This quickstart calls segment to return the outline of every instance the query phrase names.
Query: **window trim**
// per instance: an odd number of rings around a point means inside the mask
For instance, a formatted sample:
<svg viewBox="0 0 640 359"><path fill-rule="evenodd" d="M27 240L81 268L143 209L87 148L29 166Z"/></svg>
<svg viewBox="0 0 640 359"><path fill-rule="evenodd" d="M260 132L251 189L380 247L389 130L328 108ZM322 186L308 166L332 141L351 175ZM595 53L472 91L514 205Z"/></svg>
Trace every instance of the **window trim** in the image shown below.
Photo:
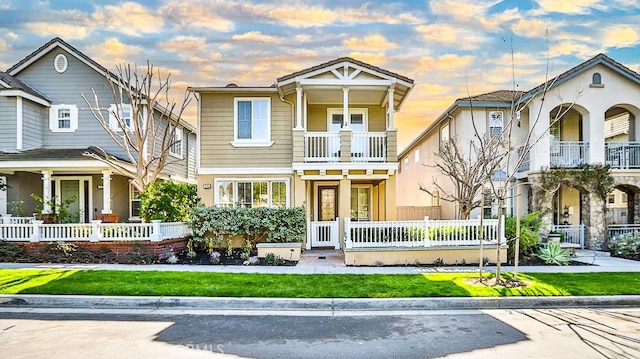
<svg viewBox="0 0 640 359"><path fill-rule="evenodd" d="M352 184L350 190L350 204L351 202L351 191L354 189L366 188L368 191L368 206L367 221L369 222L373 220L372 218L373 212L373 185L369 184ZM352 221L354 220L351 216L350 212L350 217ZM362 221L359 219L355 219L356 222L357 221ZM351 208L351 211L353 211L353 208Z"/></svg>
<svg viewBox="0 0 640 359"><path fill-rule="evenodd" d="M234 147L270 147L275 143L271 139L272 113L271 108L271 97L234 97L234 118L233 122L234 126L234 134L233 141L229 143ZM267 101L267 131L266 140L260 139L261 140L249 139L238 139L238 102L242 102L245 101L251 101L252 103L255 101ZM252 119L252 128L253 126L253 117Z"/></svg>
<svg viewBox="0 0 640 359"><path fill-rule="evenodd" d="M214 179L213 196L214 194L214 206L229 206L229 203L221 203L218 194L218 189L221 182L231 182L233 191L231 201L231 207L235 208L238 201L237 183L267 182L268 204L267 208L274 208L272 200L273 195L272 192L272 186L273 182L285 182L285 189L286 195L285 204L285 208L289 208L291 205L291 187L289 178L282 178L247 177L243 178L218 178Z"/></svg>
<svg viewBox="0 0 640 359"><path fill-rule="evenodd" d="M134 191L137 191L130 180L129 182L129 221L137 221L141 219L139 215L137 216L133 216L133 208L132 204L134 201L138 202L142 202L140 198L134 198L133 193L134 195ZM138 209L139 211L139 206Z"/></svg>
<svg viewBox="0 0 640 359"><path fill-rule="evenodd" d="M77 105L71 105L60 104L56 105L51 105L49 112L49 127L51 132L57 132L64 133L75 132L78 128L78 110ZM70 111L70 128L60 128L59 125L58 110L64 110L66 109Z"/></svg>
<svg viewBox="0 0 640 359"><path fill-rule="evenodd" d="M447 143L451 140L451 129L450 122L446 122L446 123L439 127L439 147L441 148ZM445 139L443 137L443 133L445 133L445 128L446 130L446 142L445 144Z"/></svg>
<svg viewBox="0 0 640 359"><path fill-rule="evenodd" d="M495 138L500 137L493 134L492 133L491 129L494 128L498 128L498 126L492 126L492 121L496 121L494 119L494 114L500 114L500 123L501 123L499 127L500 129L500 136L504 130L504 115L505 117L504 111L500 110L490 110L492 111L488 111L488 120L487 124L488 134L490 137Z"/></svg>
<svg viewBox="0 0 640 359"><path fill-rule="evenodd" d="M133 113L133 109L131 104L110 104L109 109L109 125L111 129L117 132L123 132L123 129L119 125L118 121L113 114L116 110L120 111L118 107L122 107L123 113L127 108L130 112L129 125L125 128L129 131L133 130L132 129Z"/></svg>
<svg viewBox="0 0 640 359"><path fill-rule="evenodd" d="M184 159L184 132L182 128L171 125L170 129L173 129L175 127L174 137L172 137L171 142L169 149L169 154L177 158ZM174 151L175 147L179 146L179 151ZM180 140L175 141L177 136Z"/></svg>

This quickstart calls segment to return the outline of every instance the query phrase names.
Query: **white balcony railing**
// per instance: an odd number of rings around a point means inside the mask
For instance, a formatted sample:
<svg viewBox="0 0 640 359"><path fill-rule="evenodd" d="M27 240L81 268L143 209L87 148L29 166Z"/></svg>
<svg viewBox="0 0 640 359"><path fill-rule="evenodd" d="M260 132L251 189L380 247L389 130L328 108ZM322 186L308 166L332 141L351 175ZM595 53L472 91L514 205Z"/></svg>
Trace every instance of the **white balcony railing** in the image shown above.
<svg viewBox="0 0 640 359"><path fill-rule="evenodd" d="M564 234L564 243L571 243L569 244L579 245L581 249L584 249L585 231L585 224L580 224L578 225L552 225L552 231L560 232Z"/></svg>
<svg viewBox="0 0 640 359"><path fill-rule="evenodd" d="M306 132L304 138L304 162L336 162L340 161L340 151L341 147L340 132Z"/></svg>
<svg viewBox="0 0 640 359"><path fill-rule="evenodd" d="M576 167L582 164L588 163L588 153L589 143L581 141L552 141L550 145L550 165L553 167Z"/></svg>
<svg viewBox="0 0 640 359"><path fill-rule="evenodd" d="M385 132L353 132L351 139L351 158L352 162L382 162L386 161L386 140L387 136Z"/></svg>
<svg viewBox="0 0 640 359"><path fill-rule="evenodd" d="M616 169L631 169L640 168L640 142L613 142L605 144L605 163Z"/></svg>

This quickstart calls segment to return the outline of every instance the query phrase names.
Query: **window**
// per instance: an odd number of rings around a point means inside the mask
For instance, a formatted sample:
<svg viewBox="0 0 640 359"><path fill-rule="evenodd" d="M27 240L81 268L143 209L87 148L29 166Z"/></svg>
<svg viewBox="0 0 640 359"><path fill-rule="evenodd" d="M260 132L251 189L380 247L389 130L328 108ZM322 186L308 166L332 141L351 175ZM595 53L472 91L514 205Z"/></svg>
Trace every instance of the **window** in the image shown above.
<svg viewBox="0 0 640 359"><path fill-rule="evenodd" d="M59 73L63 73L67 70L68 66L68 61L67 57L63 54L59 54L55 56L54 61L54 69Z"/></svg>
<svg viewBox="0 0 640 359"><path fill-rule="evenodd" d="M449 142L450 138L450 125L451 124L447 123L440 128L440 134L439 132L440 138L440 147L442 147Z"/></svg>
<svg viewBox="0 0 640 359"><path fill-rule="evenodd" d="M271 146L270 138L271 124L270 108L271 98L234 98L234 142L231 144L238 145L261 146Z"/></svg>
<svg viewBox="0 0 640 359"><path fill-rule="evenodd" d="M49 118L50 130L53 132L75 132L78 127L78 110L76 105L63 105L53 105L50 107L49 114L50 120Z"/></svg>
<svg viewBox="0 0 640 359"><path fill-rule="evenodd" d="M217 180L215 185L216 191L215 203L217 206L230 207L244 207L251 208L260 207L283 208L287 207L288 203L288 180L269 180L265 179L257 180L250 180L239 179L235 180Z"/></svg>
<svg viewBox="0 0 640 359"><path fill-rule="evenodd" d="M130 185L130 194L129 198L130 202L130 214L129 212L130 219L139 219L139 210L141 201L140 198L140 192L132 185Z"/></svg>
<svg viewBox="0 0 640 359"><path fill-rule="evenodd" d="M120 124L116 115L125 122L127 130L132 128L132 122L131 122L133 114L132 107L130 104L111 104L109 108L109 123L112 129L114 129L117 131L122 131Z"/></svg>
<svg viewBox="0 0 640 359"><path fill-rule="evenodd" d="M615 194L610 194L608 197L608 204L614 204L615 202Z"/></svg>
<svg viewBox="0 0 640 359"><path fill-rule="evenodd" d="M627 193L624 193L624 191L621 195L621 203L626 204L628 201L628 197Z"/></svg>
<svg viewBox="0 0 640 359"><path fill-rule="evenodd" d="M419 148L416 148L414 152L415 152L414 159L414 163L419 163Z"/></svg>
<svg viewBox="0 0 640 359"><path fill-rule="evenodd" d="M491 218L492 214L493 196L491 189L489 189L485 188L483 192L484 197L483 218Z"/></svg>
<svg viewBox="0 0 640 359"><path fill-rule="evenodd" d="M503 111L489 111L489 135L494 138L497 138L501 136L503 129Z"/></svg>
<svg viewBox="0 0 640 359"><path fill-rule="evenodd" d="M368 109L364 108L349 108L350 128L353 132L367 132ZM342 108L327 108L328 120L328 126L329 132L339 132L344 124L344 112Z"/></svg>
<svg viewBox="0 0 640 359"><path fill-rule="evenodd" d="M370 208L371 186L367 185L354 185L351 189L351 221L370 221Z"/></svg>
<svg viewBox="0 0 640 359"><path fill-rule="evenodd" d="M409 157L407 156L405 156L404 161L405 167L408 167L409 163Z"/></svg>
<svg viewBox="0 0 640 359"><path fill-rule="evenodd" d="M182 158L183 156L182 144L183 140L183 129L181 128L175 128L174 136L173 137L171 141L171 145L169 151L172 155ZM172 131L174 127L175 126L171 126Z"/></svg>
<svg viewBox="0 0 640 359"><path fill-rule="evenodd" d="M593 74L592 79L592 84L597 85L603 84L602 83L601 75L597 72Z"/></svg>

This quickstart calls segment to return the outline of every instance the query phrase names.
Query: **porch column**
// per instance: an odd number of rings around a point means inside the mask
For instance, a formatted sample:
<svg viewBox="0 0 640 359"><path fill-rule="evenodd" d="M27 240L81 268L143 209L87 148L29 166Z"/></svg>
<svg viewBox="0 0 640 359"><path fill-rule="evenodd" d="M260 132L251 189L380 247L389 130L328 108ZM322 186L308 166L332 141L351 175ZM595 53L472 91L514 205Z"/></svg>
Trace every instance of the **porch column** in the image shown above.
<svg viewBox="0 0 640 359"><path fill-rule="evenodd" d="M351 180L347 178L344 172L339 184L338 215L340 219L339 222L339 236L341 243L341 247L343 247L342 239L344 239L345 231L344 218L350 218L351 214Z"/></svg>
<svg viewBox="0 0 640 359"><path fill-rule="evenodd" d="M348 129L350 128L349 104L349 88L344 86L343 91L343 128Z"/></svg>
<svg viewBox="0 0 640 359"><path fill-rule="evenodd" d="M307 129L308 123L307 119L308 115L307 110L308 112L307 95L306 93L303 93L303 128L306 129Z"/></svg>
<svg viewBox="0 0 640 359"><path fill-rule="evenodd" d="M605 141L604 130L605 110L589 108L589 113L582 116L583 127L588 125L588 138L584 139L589 142L588 155L588 163L605 163L604 152L605 154Z"/></svg>
<svg viewBox="0 0 640 359"><path fill-rule="evenodd" d="M395 88L391 87L388 90L388 119L387 130L393 130L395 129L394 124L394 89Z"/></svg>
<svg viewBox="0 0 640 359"><path fill-rule="evenodd" d="M302 206L306 208L308 207L307 203L306 192L306 181L302 179L300 175L294 173L293 178L293 183L294 187L292 192L293 194L292 206Z"/></svg>
<svg viewBox="0 0 640 359"><path fill-rule="evenodd" d="M301 129L302 127L302 110L303 104L302 93L302 89L299 84L298 84L296 88L296 129Z"/></svg>
<svg viewBox="0 0 640 359"><path fill-rule="evenodd" d="M599 250L601 249L605 249L606 233L605 229L606 217L605 202L594 193L590 192L588 195L589 199L589 216L590 221L588 231L588 237L585 244L587 248Z"/></svg>
<svg viewBox="0 0 640 359"><path fill-rule="evenodd" d="M42 213L47 214L51 213L51 205L50 207L51 199L51 174L52 176L51 170L42 170L43 191L43 195L42 197L44 201L42 208Z"/></svg>
<svg viewBox="0 0 640 359"><path fill-rule="evenodd" d="M396 192L396 174L390 174L388 179L385 182L384 190L385 206L385 221L397 221Z"/></svg>
<svg viewBox="0 0 640 359"><path fill-rule="evenodd" d="M103 208L101 212L103 214L112 214L111 205L111 185L110 187L111 179L111 170L102 170L103 190Z"/></svg>

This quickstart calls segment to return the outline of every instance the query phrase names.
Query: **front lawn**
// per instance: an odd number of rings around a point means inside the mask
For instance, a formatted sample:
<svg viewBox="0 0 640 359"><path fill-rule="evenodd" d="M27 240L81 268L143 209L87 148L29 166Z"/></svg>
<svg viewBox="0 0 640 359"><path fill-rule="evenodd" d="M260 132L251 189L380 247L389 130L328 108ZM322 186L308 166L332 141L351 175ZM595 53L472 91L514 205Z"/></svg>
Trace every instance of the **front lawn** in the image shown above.
<svg viewBox="0 0 640 359"><path fill-rule="evenodd" d="M319 274L313 275L179 272L145 271L110 271L36 269L0 270L0 294L53 294L145 296L199 296L222 297L278 297L301 298L381 298L499 296L568 296L640 294L640 273L620 273L520 274L519 278L530 283L526 287L510 288L487 287L468 284L466 279L476 277L476 273L449 273L390 275Z"/></svg>

